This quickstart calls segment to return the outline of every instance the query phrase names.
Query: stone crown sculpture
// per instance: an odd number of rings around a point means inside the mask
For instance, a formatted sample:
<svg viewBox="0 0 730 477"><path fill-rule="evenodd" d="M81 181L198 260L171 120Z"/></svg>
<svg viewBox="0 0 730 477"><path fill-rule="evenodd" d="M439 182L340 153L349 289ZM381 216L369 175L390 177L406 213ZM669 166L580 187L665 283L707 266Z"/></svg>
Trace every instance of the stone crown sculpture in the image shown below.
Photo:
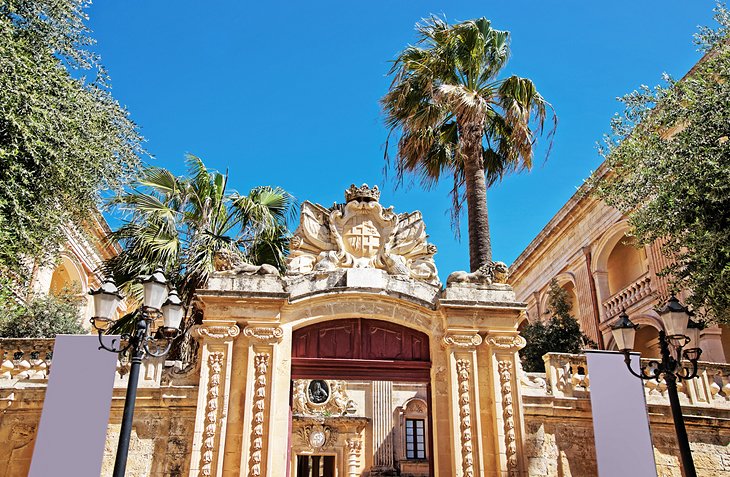
<svg viewBox="0 0 730 477"><path fill-rule="evenodd" d="M346 204L335 204L329 208L306 201L302 204L300 223L292 238L287 266L287 275L297 275L315 273L325 273L341 268L374 268L384 270L391 275L403 276L440 286L436 267L433 258L437 250L434 245L428 243L423 220L420 212L395 214L392 207L384 208L379 202L380 192L377 187L370 188L367 184L357 187L353 184L345 192Z"/></svg>

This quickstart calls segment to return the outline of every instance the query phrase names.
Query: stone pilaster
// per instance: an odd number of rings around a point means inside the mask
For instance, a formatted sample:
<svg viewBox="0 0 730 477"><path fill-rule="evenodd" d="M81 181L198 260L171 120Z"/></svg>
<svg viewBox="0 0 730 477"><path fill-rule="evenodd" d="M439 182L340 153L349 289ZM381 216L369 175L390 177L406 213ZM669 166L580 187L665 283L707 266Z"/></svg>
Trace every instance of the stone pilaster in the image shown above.
<svg viewBox="0 0 730 477"><path fill-rule="evenodd" d="M281 409L274 409L275 405L275 366L279 358L277 347L284 335L283 329L275 324L250 324L243 331L243 335L248 341L248 362L245 401L250 403L248 414L244 416L242 463L240 476L259 477L277 474L272 468L272 457L277 454L281 454L284 447L279 444L280 449L272 449L276 442L272 443L270 435L286 436L288 429L272 428L272 422L277 413L284 413L288 418L288 407Z"/></svg>
<svg viewBox="0 0 730 477"><path fill-rule="evenodd" d="M482 342L481 336L474 330L449 330L444 336L442 342L448 354L448 361L450 365L450 387L451 395L452 439L454 460L452 467L454 475L458 477L473 477L477 475L483 475L481 453L483 448L481 440L481 421L477 406L479 399L479 378L476 363L476 349Z"/></svg>
<svg viewBox="0 0 730 477"><path fill-rule="evenodd" d="M232 321L209 321L197 327L194 332L200 340L200 380L197 409L190 469L190 477L222 476L223 448L225 440L230 383L232 347L234 339L240 334L240 328Z"/></svg>
<svg viewBox="0 0 730 477"><path fill-rule="evenodd" d="M522 402L518 375L520 368L518 351L526 345L525 340L515 332L493 332L487 334L485 341L491 360L495 400L495 412L497 427L500 437L498 444L500 457L499 462L502 475L509 477L517 477L526 475L526 470L524 452L524 418L522 414Z"/></svg>

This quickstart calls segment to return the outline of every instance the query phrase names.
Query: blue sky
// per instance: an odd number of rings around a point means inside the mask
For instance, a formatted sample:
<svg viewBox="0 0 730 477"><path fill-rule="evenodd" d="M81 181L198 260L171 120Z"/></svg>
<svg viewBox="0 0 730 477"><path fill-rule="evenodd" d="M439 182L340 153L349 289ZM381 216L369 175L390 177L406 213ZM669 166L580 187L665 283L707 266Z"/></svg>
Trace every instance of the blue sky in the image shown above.
<svg viewBox="0 0 730 477"><path fill-rule="evenodd" d="M413 24L432 13L444 15L450 23L483 16L491 19L494 28L512 31L512 57L504 73L530 77L558 113L559 123L552 153L544 164L540 155L532 172L510 177L489 190L489 212L495 259L511 263L600 162L595 145L608 130L610 117L621 108L615 98L643 84L659 84L663 71L680 78L700 57L691 41L697 25L712 25L712 1L500 1L331 1L221 2L111 0L95 2L88 12L100 55L111 76L114 96L128 108L146 140L152 163L183 174L185 153L200 155L209 167L230 172L230 185L243 194L256 185L279 185L298 198L328 205L343 201L343 191L350 183L380 185L383 205L394 205L397 212L422 210L431 241L440 248L436 258L442 280L450 271L469 268L466 233L458 243L449 225L449 181L428 193L417 187L394 190L393 182L383 178L383 146L387 135L378 101L390 85L388 61L416 38Z"/></svg>

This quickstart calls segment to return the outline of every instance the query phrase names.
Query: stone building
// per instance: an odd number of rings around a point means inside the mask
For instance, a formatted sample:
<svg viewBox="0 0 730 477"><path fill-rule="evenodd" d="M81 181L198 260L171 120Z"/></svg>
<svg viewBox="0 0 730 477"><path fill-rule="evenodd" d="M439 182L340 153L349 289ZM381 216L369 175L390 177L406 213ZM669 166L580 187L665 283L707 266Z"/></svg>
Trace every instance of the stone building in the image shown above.
<svg viewBox="0 0 730 477"><path fill-rule="evenodd" d="M629 226L622 214L590 194L584 184L555 215L510 267L510 282L519 301L526 303L527 311L524 322L550 317L547 307L549 284L554 279L568 292L572 305L572 315L577 318L583 331L602 348L615 349L610 328L622 310L626 310L633 322L640 325L637 332L635 350L645 357L658 357L658 332L663 326L655 309L662 306L669 297L667 278L659 274L668 264L659 243L638 247L635 238L628 236ZM730 354L730 330L723 326L713 325L701 331L700 345L703 351L702 360L723 363Z"/></svg>
<svg viewBox="0 0 730 477"><path fill-rule="evenodd" d="M45 265L33 267L31 274L31 281L29 288L32 295L45 295L50 293L57 294L65 289L70 290L77 294L81 304L80 311L80 319L86 328L90 329L89 319L92 313L92 300L89 299L88 292L96 287L102 282L98 269L102 262L116 255L119 250L119 245L105 240L110 230L105 220L98 211L94 210L87 216L86 220L80 223L69 223L63 228L66 239L64 244L58 252L56 260Z"/></svg>
<svg viewBox="0 0 730 477"><path fill-rule="evenodd" d="M140 380L127 476L355 477L360 476L461 477L596 476L587 372L582 356L550 355L546 374L523 374L517 352L525 344L517 329L528 307L516 299L503 264L490 265L474 273L454 272L444 287L439 281L434 260L436 248L428 242L420 212L400 213L380 205L378 188L352 187L346 193L345 202L328 208L305 201L285 276L251 266L217 272L196 298L203 319L193 332L200 345L198 360L190 367L159 360L146 360ZM0 340L0 477L26 475L50 361L51 340ZM682 399L694 410L688 424L700 475L729 476L730 388L725 367L705 365L697 382L682 389ZM658 466L663 476L679 476L668 407L660 382L647 388ZM123 406L126 366L118 367L102 475L111 475Z"/></svg>

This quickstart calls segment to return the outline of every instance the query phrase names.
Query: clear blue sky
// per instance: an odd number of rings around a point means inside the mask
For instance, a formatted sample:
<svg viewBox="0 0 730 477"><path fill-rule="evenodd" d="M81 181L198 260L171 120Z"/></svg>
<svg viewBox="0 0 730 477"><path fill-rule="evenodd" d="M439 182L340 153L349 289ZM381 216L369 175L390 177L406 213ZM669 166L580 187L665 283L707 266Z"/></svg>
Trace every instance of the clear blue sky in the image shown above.
<svg viewBox="0 0 730 477"><path fill-rule="evenodd" d="M414 23L431 13L444 14L450 22L486 16L496 28L512 31L512 56L505 73L530 77L557 112L560 121L552 153L546 164L539 158L532 172L510 177L489 191L489 211L495 259L511 263L601 161L594 147L608 129L610 117L621 108L615 99L643 84L657 85L663 71L680 78L700 57L691 41L697 25L712 25L711 1L498 1L291 1L261 2L239 1L105 1L95 2L88 13L101 56L111 75L114 96L128 108L146 138L153 164L184 173L184 155L188 152L201 156L209 167L230 172L231 186L243 194L256 185L280 185L301 201L308 200L326 205L343 201L343 191L350 183L380 185L383 205L394 205L397 212L422 210L431 240L440 248L436 258L442 280L450 271L468 268L467 240L456 241L449 224L449 182L429 192L414 188L396 190L383 176L383 147L387 134L377 102L390 85L388 61L415 39Z"/></svg>

